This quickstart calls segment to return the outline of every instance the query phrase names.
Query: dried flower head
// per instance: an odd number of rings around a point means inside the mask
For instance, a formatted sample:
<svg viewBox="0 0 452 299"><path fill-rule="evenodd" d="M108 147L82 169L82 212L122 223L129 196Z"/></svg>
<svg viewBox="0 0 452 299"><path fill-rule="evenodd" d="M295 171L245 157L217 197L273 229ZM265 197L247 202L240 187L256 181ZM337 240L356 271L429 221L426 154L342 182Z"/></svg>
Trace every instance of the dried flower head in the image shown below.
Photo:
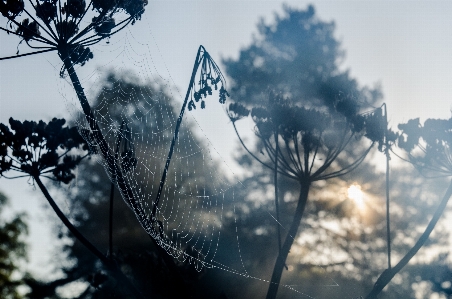
<svg viewBox="0 0 452 299"><path fill-rule="evenodd" d="M431 172L448 176L452 175L452 155L451 151L452 141L452 118L448 119L427 119L422 127L418 117L398 126L402 133L398 139L398 146L408 152L410 161L422 172L427 174Z"/></svg>
<svg viewBox="0 0 452 299"><path fill-rule="evenodd" d="M340 170L329 172L327 170L331 164L358 133L363 134L369 118L357 114L358 108L350 109L352 102L338 101L335 109L325 108L303 107L295 104L290 100L277 93L271 92L267 101L261 105L249 108L237 103L229 103L228 114L235 127L235 121L245 117L250 116L255 125L255 134L260 139L262 147L261 152L269 158L270 162L265 162L250 152L239 136L240 140L247 151L262 164L270 168L277 164L277 172L297 180L307 180L311 181L325 179L346 173L356 167L362 160L370 148L363 151L362 155L357 157L354 162Z"/></svg>
<svg viewBox="0 0 452 299"><path fill-rule="evenodd" d="M134 24L136 20L140 20L148 0L92 0L87 4L85 0L68 0L64 1L52 0L39 0L26 6L23 0L0 0L0 12L8 20L9 28L0 27L3 31L19 36L33 49L39 49L35 52L29 53L25 55L35 54L54 50L58 51L63 60L68 59L74 64L84 65L93 55L89 46L95 44L121 30L130 23ZM81 26L87 21L81 22L89 12L95 14L85 28ZM115 15L126 16L119 20L115 20ZM17 20L23 13L27 16L21 20ZM7 59L21 56L21 55L2 58Z"/></svg>
<svg viewBox="0 0 452 299"><path fill-rule="evenodd" d="M218 66L205 49L201 46L202 48L202 52L200 57L198 63L200 67L199 76L197 84L193 82L191 99L188 103L188 107L189 111L196 109L196 103L200 102L201 109L204 109L206 107L205 100L208 95L212 95L213 91L212 86L216 90L218 90L218 85L220 85L219 94L219 102L223 105L226 101L226 97L230 97L226 89L225 90L226 81Z"/></svg>
<svg viewBox="0 0 452 299"><path fill-rule="evenodd" d="M35 176L46 175L52 172L54 180L68 184L74 177L73 170L83 158L87 156L88 146L84 139L79 134L76 127L64 127L65 119L54 119L48 123L41 121L37 123L33 121L26 121L22 122L9 118L10 127L0 123L0 176L5 177L5 173L10 170L14 170L26 174L23 176Z"/></svg>

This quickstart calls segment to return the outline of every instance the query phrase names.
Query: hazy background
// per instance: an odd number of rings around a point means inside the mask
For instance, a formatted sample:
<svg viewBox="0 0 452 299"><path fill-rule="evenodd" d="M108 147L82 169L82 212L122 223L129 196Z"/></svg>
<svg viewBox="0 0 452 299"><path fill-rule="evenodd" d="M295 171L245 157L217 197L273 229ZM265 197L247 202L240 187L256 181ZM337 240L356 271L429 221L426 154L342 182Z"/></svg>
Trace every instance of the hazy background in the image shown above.
<svg viewBox="0 0 452 299"><path fill-rule="evenodd" d="M343 68L350 69L351 75L362 85L381 84L388 110L390 123L394 128L399 123L415 117L428 118L447 118L451 116L452 102L452 17L452 2L445 1L283 1L289 6L303 8L312 3L315 7L317 16L324 21L334 21L336 25L336 35L342 42L342 47L346 52ZM141 54L148 55L149 66L155 67L154 74L173 81L179 89L181 94L185 94L194 59L199 45L203 44L217 62L226 57L237 57L240 49L251 42L258 21L263 17L268 23L272 21L275 12L282 12L282 1L161 1L150 1L142 20L112 38L108 47L103 43L93 48L95 59L79 70L82 83L89 93L93 93L96 74L101 67L134 69L129 60L122 60L115 49L139 50ZM69 84L59 77L61 62L56 53L52 52L34 56L0 62L0 122L6 123L9 117L21 120L49 120L53 117L68 117L67 101L62 99L72 97L74 92ZM51 259L54 242L50 233L48 214L41 209L45 202L40 193L27 183L27 179L10 180L0 179L0 190L9 197L14 211L25 211L29 214L30 236L30 259L26 268L36 274L49 276L51 268L46 266ZM18 46L19 39L2 32L0 36L0 57L14 55L18 49L23 53L27 52L26 44ZM212 142L218 147L223 144L226 150L222 154L228 160L227 150L237 141L233 135ZM212 116L211 122L228 123L227 117ZM131 57L135 54L131 52L127 54Z"/></svg>

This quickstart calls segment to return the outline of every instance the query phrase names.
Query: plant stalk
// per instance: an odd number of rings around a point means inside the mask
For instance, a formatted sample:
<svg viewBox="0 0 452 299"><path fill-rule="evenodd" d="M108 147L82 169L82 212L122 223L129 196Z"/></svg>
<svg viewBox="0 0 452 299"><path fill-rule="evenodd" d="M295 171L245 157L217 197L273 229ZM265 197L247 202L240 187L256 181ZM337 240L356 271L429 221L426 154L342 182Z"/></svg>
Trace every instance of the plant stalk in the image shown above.
<svg viewBox="0 0 452 299"><path fill-rule="evenodd" d="M449 200L452 195L452 180L444 196L441 201L428 225L425 230L416 243L408 252L399 262L398 264L390 269L386 269L379 277L370 293L364 299L376 299L378 295L383 289L402 268L404 267L426 242L437 223L444 211Z"/></svg>
<svg viewBox="0 0 452 299"><path fill-rule="evenodd" d="M298 230L306 205L308 197L310 186L310 182L302 182L298 202L292 223L287 234L284 242L278 254L273 271L270 283L267 294L266 299L275 299L277 294L283 270L285 266L286 260L289 253L295 237L297 234Z"/></svg>
<svg viewBox="0 0 452 299"><path fill-rule="evenodd" d="M156 212L163 189L168 171L172 157L174 149L175 144L178 137L179 132L185 110L190 96L191 90L194 84L195 77L200 63L199 59L202 51L206 49L201 45L198 50L197 54L193 68L189 85L187 91L186 96L184 101L178 118L176 124L176 126L172 140L169 151L166 161L164 169L159 185L155 201L154 202L152 213L152 217L154 217Z"/></svg>
<svg viewBox="0 0 452 299"><path fill-rule="evenodd" d="M114 195L115 183L116 179L115 179L111 181L110 192L109 213L109 255L112 256L113 254L113 223ZM121 133L119 131L116 142L115 157L115 161L117 161L119 155L119 151L122 140ZM124 121L123 121L120 128L120 131L122 130L124 125Z"/></svg>
<svg viewBox="0 0 452 299"><path fill-rule="evenodd" d="M390 219L390 191L389 193L390 187L390 160L388 135L388 131L387 108L385 102L381 107L384 114L385 127L384 130L384 137L386 164L386 218L387 240L388 267L388 269L391 269L391 252Z"/></svg>
<svg viewBox="0 0 452 299"><path fill-rule="evenodd" d="M104 255L89 241L76 229L69 220L59 208L40 179L38 175L33 175L33 178L49 203L54 211L63 223L76 238L90 251L99 259L106 268L112 274L115 279L124 283L127 288L133 293L136 298L144 298L143 296L120 270L113 260L109 259Z"/></svg>
<svg viewBox="0 0 452 299"><path fill-rule="evenodd" d="M87 121L93 134L93 136L99 147L103 156L107 163L108 169L112 177L114 177L117 185L122 194L126 196L126 199L141 222L148 220L147 216L139 205L137 205L134 199L135 197L130 186L126 181L116 162L115 155L111 152L107 143L98 125L96 120L77 75L69 58L69 52L64 48L59 49L59 54L71 79L74 88L81 105ZM160 247L154 238L150 236L158 251L173 274L179 281L181 278L180 274L174 261L165 250ZM199 54L202 47L201 45L198 51L197 61L198 60ZM151 221L155 221L153 215L151 215ZM194 82L194 76L192 76L191 82ZM155 234L159 234L158 230ZM168 160L167 162L169 168Z"/></svg>
<svg viewBox="0 0 452 299"><path fill-rule="evenodd" d="M61 46L58 50L60 56L69 75L81 105L84 114L92 132L94 138L107 164L108 170L116 180L117 184L123 195L125 195L128 202L132 207L135 213L141 218L146 219L146 215L133 199L135 198L132 189L126 181L120 169L115 160L114 154L111 153L108 144L99 127L93 112L90 106L80 82L71 62L69 53L67 48Z"/></svg>
<svg viewBox="0 0 452 299"><path fill-rule="evenodd" d="M109 209L109 256L112 256L113 254L113 207L114 191L115 185L112 181L111 183Z"/></svg>

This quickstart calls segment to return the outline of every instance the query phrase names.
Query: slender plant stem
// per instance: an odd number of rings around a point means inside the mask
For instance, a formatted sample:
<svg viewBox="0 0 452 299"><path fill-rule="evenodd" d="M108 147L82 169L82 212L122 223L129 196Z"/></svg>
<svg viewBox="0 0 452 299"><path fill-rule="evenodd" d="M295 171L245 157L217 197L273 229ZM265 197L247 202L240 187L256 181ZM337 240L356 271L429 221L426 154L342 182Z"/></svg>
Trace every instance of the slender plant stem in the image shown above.
<svg viewBox="0 0 452 299"><path fill-rule="evenodd" d="M174 149L175 144L178 137L178 135L184 114L192 88L194 85L195 76L197 72L200 63L199 58L200 60L201 51L205 51L204 47L201 45L198 50L197 54L193 68L191 77L184 102L183 103L179 116L176 123L176 126L172 140L169 151L166 161L164 169L159 185L155 201L153 206L152 215L154 217L156 212L163 189Z"/></svg>
<svg viewBox="0 0 452 299"><path fill-rule="evenodd" d="M188 290L188 286L180 272L180 270L173 259L162 246L159 245L155 239L151 237L153 243L156 248L158 254L166 265L171 275L173 283L177 286L176 290L173 290L177 293L182 297L187 294ZM162 239L165 237L161 234Z"/></svg>
<svg viewBox="0 0 452 299"><path fill-rule="evenodd" d="M115 186L114 182L111 182L110 198L109 211L109 256L112 256L113 252L113 208L114 190Z"/></svg>
<svg viewBox="0 0 452 299"><path fill-rule="evenodd" d="M383 289L402 268L404 267L426 242L437 223L444 211L449 200L452 195L452 180L447 190L428 225L425 230L416 243L400 261L397 265L389 269L387 269L380 275L371 291L364 299L376 299L378 295Z"/></svg>
<svg viewBox="0 0 452 299"><path fill-rule="evenodd" d="M97 143L103 157L107 164L108 170L114 178L116 178L117 185L123 195L139 218L141 220L145 220L147 216L139 205L137 205L132 189L125 179L120 169L115 160L114 154L110 150L108 144L99 127L93 112L90 106L80 82L71 62L69 56L69 50L62 46L59 49L59 54L69 75L78 98L82 107L83 112L90 127L94 139Z"/></svg>
<svg viewBox="0 0 452 299"><path fill-rule="evenodd" d="M109 212L109 255L111 256L113 253L113 222L114 194L115 184L116 178L111 181ZM122 140L122 134L121 132L125 123L124 121L123 121L119 130L116 142L115 157L115 161L117 161L119 156L119 151Z"/></svg>
<svg viewBox="0 0 452 299"><path fill-rule="evenodd" d="M384 138L385 144L386 168L386 219L387 237L387 241L388 263L388 269L391 269L391 236L390 231L391 233L390 226L390 192L389 194L390 186L390 165L389 161L390 161L389 147L388 134L388 130L387 111L386 104L382 104L382 109L384 110L385 130L385 134Z"/></svg>
<svg viewBox="0 0 452 299"><path fill-rule="evenodd" d="M388 269L391 269L391 240L390 219L390 196L389 192L390 186L390 175L389 171L390 171L389 161L390 159L389 154L389 150L386 144L386 198L386 218L387 238L387 242L388 264Z"/></svg>
<svg viewBox="0 0 452 299"><path fill-rule="evenodd" d="M285 240L278 254L273 271L272 276L267 294L266 299L275 299L276 297L282 274L286 261L288 255L291 247L297 234L300 223L305 209L309 191L310 187L310 182L301 182L301 188L297 206L295 212L295 214L288 232L287 233Z"/></svg>
<svg viewBox="0 0 452 299"><path fill-rule="evenodd" d="M34 52L24 54L20 54L12 56L5 57L1 57L0 60L5 60L17 58L27 56L43 53L56 50L55 48L49 48L51 49L47 49Z"/></svg>
<svg viewBox="0 0 452 299"><path fill-rule="evenodd" d="M279 215L279 209L278 188L278 160L279 150L278 133L276 129L274 135L275 143L275 152L274 173L274 182L275 202L276 218L278 222L276 225L277 225L278 249L279 253L281 250L281 233Z"/></svg>
<svg viewBox="0 0 452 299"><path fill-rule="evenodd" d="M140 206L136 204L135 197L132 191L132 189L126 181L116 162L115 157L110 151L107 143L98 125L76 73L69 58L69 54L66 49L63 48L59 50L60 57L62 60L70 77L77 95L81 104L84 114L93 134L95 140L99 146L102 154L107 163L107 166L112 175L116 180L116 184L123 195L130 205L140 221L146 221L148 216L144 212ZM169 255L157 242L152 236L150 236L156 246L159 253L164 260L172 274L179 281L183 280L173 259ZM151 221L155 221L153 215L151 215Z"/></svg>
<svg viewBox="0 0 452 299"><path fill-rule="evenodd" d="M34 175L33 178L49 203L54 211L63 223L76 238L90 251L94 254L111 273L117 280L123 282L128 289L133 293L136 298L144 298L143 296L135 287L129 280L119 269L117 265L112 260L108 258L103 254L89 241L76 229L69 220L59 208L40 179L39 175Z"/></svg>

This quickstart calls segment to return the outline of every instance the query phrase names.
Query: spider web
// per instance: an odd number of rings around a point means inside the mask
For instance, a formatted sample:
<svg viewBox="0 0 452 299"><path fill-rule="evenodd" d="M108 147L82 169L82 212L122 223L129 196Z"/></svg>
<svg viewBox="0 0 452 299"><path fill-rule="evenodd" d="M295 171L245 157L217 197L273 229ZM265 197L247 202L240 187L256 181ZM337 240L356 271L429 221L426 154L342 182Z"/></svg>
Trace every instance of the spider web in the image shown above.
<svg viewBox="0 0 452 299"><path fill-rule="evenodd" d="M178 261L191 263L199 271L210 268L222 270L245 279L259 282L264 289L268 286L270 274L250 273L244 257L252 257L254 248L245 248L240 244L244 234L241 219L245 187L241 181L243 172L230 156L230 152L238 146L223 105L218 102L219 92L215 90L204 98L206 108L201 110L200 102L195 103L196 108L185 109L178 137L175 141L174 150L158 206L155 202L178 117L182 105L183 93L177 89L156 42L151 35L149 44L136 40L130 31L125 30L107 43L93 46L99 68L93 70L83 66L76 69L82 84L86 88L100 128L125 175L125 180L132 190L135 205L131 205L127 195L122 194L125 202L134 212L144 230L163 248ZM88 136L89 126L79 107L78 101L63 80L59 80L60 93L65 99L69 111L84 136L91 144L92 149L99 152L98 145ZM305 298L314 298L313 294L304 293L304 285L281 284L286 290ZM318 268L324 277L317 282L319 287L339 287L323 268ZM281 226L282 232L287 232L275 217L274 210L269 210L262 222ZM109 172L107 163L98 155L94 158L103 165L111 180L115 182L115 176ZM233 223L233 229L225 232L224 223ZM308 258L315 264L321 264L313 258Z"/></svg>

